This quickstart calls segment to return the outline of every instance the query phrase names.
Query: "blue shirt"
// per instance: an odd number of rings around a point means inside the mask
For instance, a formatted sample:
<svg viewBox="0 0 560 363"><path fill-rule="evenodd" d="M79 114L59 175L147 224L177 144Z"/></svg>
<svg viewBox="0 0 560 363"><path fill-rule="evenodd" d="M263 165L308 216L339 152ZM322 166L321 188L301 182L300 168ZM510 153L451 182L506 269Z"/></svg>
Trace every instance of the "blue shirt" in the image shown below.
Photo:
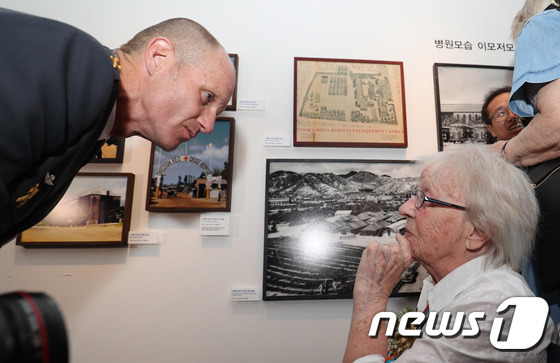
<svg viewBox="0 0 560 363"><path fill-rule="evenodd" d="M516 43L514 72L512 89L509 102L511 111L522 117L530 117L538 113L535 103L535 97L539 89L547 83L560 77L560 11L552 9L540 13L530 18L524 27Z"/></svg>

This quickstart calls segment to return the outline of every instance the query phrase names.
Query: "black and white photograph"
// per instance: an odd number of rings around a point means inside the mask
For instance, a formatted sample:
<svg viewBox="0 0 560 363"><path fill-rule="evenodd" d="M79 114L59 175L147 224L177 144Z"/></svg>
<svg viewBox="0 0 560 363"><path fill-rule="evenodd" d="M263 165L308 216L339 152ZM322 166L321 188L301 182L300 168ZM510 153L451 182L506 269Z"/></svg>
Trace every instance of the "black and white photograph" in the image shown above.
<svg viewBox="0 0 560 363"><path fill-rule="evenodd" d="M434 75L438 136L438 151L444 151L464 142L491 143L495 141L482 120L481 111L485 95L491 90L512 85L513 67L499 66L471 65L439 63L434 63Z"/></svg>
<svg viewBox="0 0 560 363"><path fill-rule="evenodd" d="M265 237L263 300L281 300L351 298L357 269L364 248L373 240L383 243L391 243L404 227L406 220L398 211L399 207L409 199L412 191L417 187L418 177L414 163L410 161L295 159L267 159L266 172ZM419 293L427 271L417 263L412 263L393 290L392 297Z"/></svg>

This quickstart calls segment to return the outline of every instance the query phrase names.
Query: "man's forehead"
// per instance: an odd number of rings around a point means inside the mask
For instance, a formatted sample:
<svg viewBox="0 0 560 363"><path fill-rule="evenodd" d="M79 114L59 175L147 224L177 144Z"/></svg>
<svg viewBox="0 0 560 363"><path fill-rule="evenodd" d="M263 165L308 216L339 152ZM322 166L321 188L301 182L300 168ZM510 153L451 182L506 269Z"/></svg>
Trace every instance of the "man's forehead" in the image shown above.
<svg viewBox="0 0 560 363"><path fill-rule="evenodd" d="M493 106L493 107L497 108L504 105L508 106L509 104L509 92L504 92L494 97L490 103L489 106Z"/></svg>
<svg viewBox="0 0 560 363"><path fill-rule="evenodd" d="M205 61L200 66L189 69L187 71L196 71L202 78L203 87L208 87L210 91L217 92L228 92L234 89L233 88L235 79L235 71L232 63L228 56L225 60L219 53L215 53L212 55L207 57Z"/></svg>
<svg viewBox="0 0 560 363"><path fill-rule="evenodd" d="M228 54L224 52L226 58L223 58L223 56L219 66L223 74L224 72L223 76L217 77L225 93L226 93L227 101L228 103L235 87L236 77L235 68Z"/></svg>

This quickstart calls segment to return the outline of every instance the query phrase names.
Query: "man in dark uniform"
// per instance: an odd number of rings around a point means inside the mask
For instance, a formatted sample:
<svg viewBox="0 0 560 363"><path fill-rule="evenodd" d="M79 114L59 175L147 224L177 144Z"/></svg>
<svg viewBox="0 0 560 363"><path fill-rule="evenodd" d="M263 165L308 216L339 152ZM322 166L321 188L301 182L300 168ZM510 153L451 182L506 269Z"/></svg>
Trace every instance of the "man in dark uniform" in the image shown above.
<svg viewBox="0 0 560 363"><path fill-rule="evenodd" d="M4 46L0 56L0 121L3 127L0 133L0 246L11 240L15 235L41 221L56 205L81 167L88 162L109 135L123 137L138 135L152 141L166 150L171 150L200 132L211 133L216 116L225 109L233 91L235 80L233 65L227 53L215 38L199 24L185 18L171 19L143 30L119 49L113 51L103 46L89 35L66 24L0 8L0 43Z"/></svg>

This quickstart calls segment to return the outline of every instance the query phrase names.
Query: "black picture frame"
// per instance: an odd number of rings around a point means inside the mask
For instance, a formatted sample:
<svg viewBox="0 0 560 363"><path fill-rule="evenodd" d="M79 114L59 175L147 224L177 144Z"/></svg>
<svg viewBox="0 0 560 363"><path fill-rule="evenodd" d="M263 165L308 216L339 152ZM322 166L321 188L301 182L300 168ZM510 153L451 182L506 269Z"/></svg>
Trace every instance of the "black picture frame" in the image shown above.
<svg viewBox="0 0 560 363"><path fill-rule="evenodd" d="M96 155L92 159L89 163L109 163L122 164L123 162L125 143L125 138L119 138L110 136L107 140Z"/></svg>
<svg viewBox="0 0 560 363"><path fill-rule="evenodd" d="M398 213L398 208L410 198L411 191L417 187L418 177L415 165L412 161L297 159L266 159L266 187L263 280L263 300L351 299L357 267L364 249L373 238L381 243L388 243L395 240L394 234L400 232L405 223L405 218ZM421 290L423 278L427 276L425 268L414 262L407 270L391 296L417 295Z"/></svg>
<svg viewBox="0 0 560 363"><path fill-rule="evenodd" d="M235 70L235 75L236 79L232 96L225 109L227 111L236 111L237 109L237 90L238 86L239 68L239 58L238 54L229 54L231 60L234 66Z"/></svg>
<svg viewBox="0 0 560 363"><path fill-rule="evenodd" d="M435 63L433 67L437 122L438 142L438 150L443 151L457 144L468 142L489 144L496 141L487 129L486 125L482 121L481 111L485 96L490 90L512 85L513 67L484 65L441 63Z"/></svg>

